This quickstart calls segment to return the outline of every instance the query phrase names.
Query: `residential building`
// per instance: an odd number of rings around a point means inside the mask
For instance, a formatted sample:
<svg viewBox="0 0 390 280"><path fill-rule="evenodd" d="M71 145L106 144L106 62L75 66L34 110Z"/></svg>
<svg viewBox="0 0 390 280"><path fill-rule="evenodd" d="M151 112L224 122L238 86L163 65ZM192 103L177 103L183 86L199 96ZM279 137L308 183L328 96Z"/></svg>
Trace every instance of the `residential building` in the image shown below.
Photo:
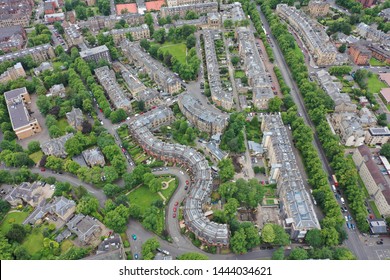
<svg viewBox="0 0 390 280"><path fill-rule="evenodd" d="M222 5L221 3L220 8L220 10L223 11L222 16L222 20L223 22L228 19L232 20L234 22L232 23L237 23L247 18L242 8L241 3L237 2L235 2L231 4Z"/></svg>
<svg viewBox="0 0 390 280"><path fill-rule="evenodd" d="M222 133L228 123L228 115L219 111L212 111L203 106L201 102L190 94L183 94L178 97L178 104L181 111L186 118L195 126L200 130L208 133L212 135L218 133Z"/></svg>
<svg viewBox="0 0 390 280"><path fill-rule="evenodd" d="M365 8L369 8L375 4L376 4L377 1L375 0L357 0L357 2L360 2L363 6Z"/></svg>
<svg viewBox="0 0 390 280"><path fill-rule="evenodd" d="M208 142L205 146L207 153L208 151L211 156L215 159L213 160L220 161L223 159L227 158L228 154L228 153L222 151L214 141L210 141L212 142Z"/></svg>
<svg viewBox="0 0 390 280"><path fill-rule="evenodd" d="M46 155L53 155L57 157L64 158L68 155L67 154L65 150L65 145L66 141L73 137L73 133L69 133L65 135L57 138L52 139L40 145L42 152Z"/></svg>
<svg viewBox="0 0 390 280"><path fill-rule="evenodd" d="M362 37L373 42L379 43L383 48L389 49L390 47L390 36L387 34L379 30L375 27L373 26L369 26L362 22L356 26L356 30L359 34Z"/></svg>
<svg viewBox="0 0 390 280"><path fill-rule="evenodd" d="M212 12L207 14L207 23L209 28L220 28L222 24L222 19L220 14Z"/></svg>
<svg viewBox="0 0 390 280"><path fill-rule="evenodd" d="M94 255L89 256L83 259L87 260L125 260L126 256L123 245L120 235L115 233L106 238L100 243L98 247L95 255Z"/></svg>
<svg viewBox="0 0 390 280"><path fill-rule="evenodd" d="M133 41L138 41L142 39L146 39L150 38L150 33L149 28L146 24L142 24L141 26L132 27L121 29L113 29L102 34L106 36L111 34L116 45L117 44L122 40L126 38L127 34L131 34Z"/></svg>
<svg viewBox="0 0 390 280"><path fill-rule="evenodd" d="M372 128L369 128L366 133L365 138L365 143L368 145L380 145L384 144L388 142L390 138L390 130L386 127L376 127Z"/></svg>
<svg viewBox="0 0 390 280"><path fill-rule="evenodd" d="M278 4L276 10L277 14L283 19L297 32L304 43L309 50L318 66L326 66L334 64L336 59L337 51L331 42L323 27L321 26L301 11L296 9L295 7L291 7L284 4Z"/></svg>
<svg viewBox="0 0 390 280"><path fill-rule="evenodd" d="M88 166L92 167L97 165L103 167L104 167L105 163L105 160L103 155L99 149L100 148L95 147L84 151L82 153L84 159Z"/></svg>
<svg viewBox="0 0 390 280"><path fill-rule="evenodd" d="M30 22L30 18L32 14L32 10L34 9L34 0L2 0L1 4L0 15L0 27L4 27L16 25L20 25L24 27L28 27Z"/></svg>
<svg viewBox="0 0 390 280"><path fill-rule="evenodd" d="M262 156L264 152L263 149L262 145L253 141L247 141L248 143L248 147L250 152L252 156Z"/></svg>
<svg viewBox="0 0 390 280"><path fill-rule="evenodd" d="M13 25L15 26L0 27L0 48L3 52L7 52L15 50L19 50L22 49L26 42L27 37L25 29L22 26L18 25Z"/></svg>
<svg viewBox="0 0 390 280"><path fill-rule="evenodd" d="M380 61L390 64L390 52L387 47L387 49L386 49L380 44L369 44L368 47L369 49L372 53L372 57L373 57Z"/></svg>
<svg viewBox="0 0 390 280"><path fill-rule="evenodd" d="M360 145L354 152L352 157L358 170L360 176L369 194L374 200L377 207L381 215L390 216L390 186L388 181L382 173L380 169L376 163L370 150L366 145Z"/></svg>
<svg viewBox="0 0 390 280"><path fill-rule="evenodd" d="M77 23L76 22L76 14L74 10L70 11L67 11L66 14L66 20L73 24Z"/></svg>
<svg viewBox="0 0 390 280"><path fill-rule="evenodd" d="M138 67L141 67L143 71L147 73L151 79L155 81L164 91L168 93L173 94L181 90L181 83L179 79L170 70L165 67L158 61L151 57L148 53L144 52L138 43L131 42L127 40L123 40L120 45L121 48L124 54L128 59L130 63L134 64Z"/></svg>
<svg viewBox="0 0 390 280"><path fill-rule="evenodd" d="M145 86L134 74L127 70L123 70L121 73L123 78L125 82L127 87L133 96L135 98L138 93L142 91L146 90L146 88Z"/></svg>
<svg viewBox="0 0 390 280"><path fill-rule="evenodd" d="M42 130L36 118L33 118L30 114L29 108L30 108L31 101L29 93L27 91L26 87L18 88L4 93L4 96L13 130L19 140L32 136L38 133Z"/></svg>
<svg viewBox="0 0 390 280"><path fill-rule="evenodd" d="M166 0L168 8L169 7L179 6L188 5L193 5L201 3L205 3L216 2L213 0Z"/></svg>
<svg viewBox="0 0 390 280"><path fill-rule="evenodd" d="M17 63L13 66L8 68L5 72L0 75L0 83L2 84L6 84L7 82L15 80L21 77L26 77L26 74L22 65L19 61L18 63Z"/></svg>
<svg viewBox="0 0 390 280"><path fill-rule="evenodd" d="M310 0L308 4L308 10L311 16L312 15L314 17L325 16L328 14L329 10L330 4L328 1L324 0Z"/></svg>
<svg viewBox="0 0 390 280"><path fill-rule="evenodd" d="M77 130L82 130L82 125L84 120L84 116L81 110L81 109L73 107L71 111L66 113L66 116L68 124Z"/></svg>
<svg viewBox="0 0 390 280"><path fill-rule="evenodd" d="M101 224L99 223L97 219L90 216L86 216L82 214L77 214L66 224L68 228L72 233L76 234L80 242L84 245L90 244L93 240L100 239L101 234L102 230Z"/></svg>
<svg viewBox="0 0 390 280"><path fill-rule="evenodd" d="M118 23L121 19L125 20L125 22L131 26L138 25L140 25L144 23L144 15L136 13L135 14L131 13L127 13L127 14L116 15L104 16L97 16L88 18L88 20L84 21L79 21L78 25L79 23L80 28L87 28L91 30L93 32L98 32L102 29L106 28L110 30L114 28L116 23Z"/></svg>
<svg viewBox="0 0 390 280"><path fill-rule="evenodd" d="M107 47L108 46L103 45L94 48L81 51L80 52L80 57L87 61L95 61L97 64L100 60L104 60L110 63L111 63L111 59L109 51Z"/></svg>
<svg viewBox="0 0 390 280"><path fill-rule="evenodd" d="M376 117L372 111L366 107L364 107L359 110L358 114L360 121L361 126L366 129L367 128L376 126L377 122L377 118Z"/></svg>
<svg viewBox="0 0 390 280"><path fill-rule="evenodd" d="M334 111L337 112L357 112L357 105L352 103L350 96L348 94L340 92L340 87L338 83L334 82L332 77L329 72L323 69L315 73L315 77L318 82L323 90L329 95L334 102L335 106Z"/></svg>
<svg viewBox="0 0 390 280"><path fill-rule="evenodd" d="M100 84L102 85L108 96L112 105L117 109L121 108L127 111L131 111L131 104L125 93L122 89L120 85L117 83L114 71L109 69L108 66L106 66L95 69L95 74Z"/></svg>
<svg viewBox="0 0 390 280"><path fill-rule="evenodd" d="M360 43L360 41L350 45L349 49L349 53L351 57L353 62L357 65L369 65L369 62L371 58L372 53L371 52L366 46Z"/></svg>
<svg viewBox="0 0 390 280"><path fill-rule="evenodd" d="M26 218L23 224L30 224L35 225L38 221L42 221L45 217L50 216L54 220L62 224L68 221L74 213L76 209L76 203L72 200L66 198L62 196L58 197L55 197L51 202L47 203L46 200L41 201L31 214ZM54 185L49 188L55 189ZM57 220L60 219L60 221Z"/></svg>
<svg viewBox="0 0 390 280"><path fill-rule="evenodd" d="M148 88L139 92L138 92L134 98L138 101L142 101L144 102L145 108L149 109L156 106L160 105L162 102L160 98L160 95L157 90L156 90L152 88Z"/></svg>
<svg viewBox="0 0 390 280"><path fill-rule="evenodd" d="M384 103L388 105L389 103L390 105L390 88L382 88L380 91L381 98L383 99Z"/></svg>
<svg viewBox="0 0 390 280"><path fill-rule="evenodd" d="M207 18L206 16L200 16L199 18L190 20L182 19L175 21L171 24L168 24L163 27L169 30L170 26L174 26L176 28L181 27L184 25L191 25L195 26L199 29L208 27L208 23Z"/></svg>
<svg viewBox="0 0 390 280"><path fill-rule="evenodd" d="M129 3L125 4L117 4L116 7L116 14L119 15L125 14L128 13L137 13L137 4L135 3Z"/></svg>
<svg viewBox="0 0 390 280"><path fill-rule="evenodd" d="M139 5L138 5L140 2L144 2L145 7L147 11L152 12L156 11L160 11L161 7L166 4L165 0L157 0L145 2L144 0L137 0L138 9L138 12L140 12L144 13L145 10L140 8L142 7Z"/></svg>
<svg viewBox="0 0 390 280"><path fill-rule="evenodd" d="M80 31L80 27L76 24L70 24L66 22L65 21L63 25L64 29L64 37L67 43L69 48L73 47L71 46L76 46L82 43L83 43L83 37Z"/></svg>
<svg viewBox="0 0 390 280"><path fill-rule="evenodd" d="M0 56L0 63L4 62L5 61L14 61L20 58L23 58L30 55L35 62L40 62L47 61L55 57L55 55L53 47L49 44L44 44L46 45L42 45L25 49L10 53Z"/></svg>
<svg viewBox="0 0 390 280"><path fill-rule="evenodd" d="M17 186L12 189L4 198L5 201L9 202L11 206L15 207L24 203L26 203L35 208L40 202L50 198L54 194L54 189L51 189L48 184L38 181L32 183L28 182L24 182Z"/></svg>
<svg viewBox="0 0 390 280"><path fill-rule="evenodd" d="M332 124L336 134L340 136L340 139L343 145L348 146L353 146L358 147L364 143L364 134L365 134L360 122L360 118L354 113L348 112L342 112L338 113L334 113L331 118Z"/></svg>
<svg viewBox="0 0 390 280"><path fill-rule="evenodd" d="M378 15L382 17L384 20L386 22L390 20L390 8L385 8L387 9L382 10Z"/></svg>
<svg viewBox="0 0 390 280"><path fill-rule="evenodd" d="M187 5L179 6L165 7L161 7L160 12L162 17L164 17L178 15L181 17L185 17L187 11L193 11L197 13L197 14L201 14L213 12L218 12L218 3L216 2L211 2L209 3L202 3Z"/></svg>
<svg viewBox="0 0 390 280"><path fill-rule="evenodd" d="M49 93L45 95L48 97L57 97L64 98L66 96L66 92L65 88L63 84L55 84L57 85L53 85L49 90Z"/></svg>
<svg viewBox="0 0 390 280"><path fill-rule="evenodd" d="M270 182L277 183L277 193L280 199L280 214L283 222L283 226L290 235L291 239L303 239L308 231L312 229L320 229L320 224L315 213L311 199L305 188L302 177L299 170L286 129L280 114L264 114L262 118L261 129L263 133L263 137L262 144L269 166L271 166L270 177Z"/></svg>
<svg viewBox="0 0 390 280"><path fill-rule="evenodd" d="M192 180L191 189L184 202L183 214L185 226L199 238L203 243L214 246L227 247L229 243L229 230L227 224L219 224L211 221L205 216L204 211L209 206L210 196L212 189L212 180L211 170L206 159L203 155L192 148L178 144L172 144L163 142L155 137L150 131L155 129L164 122L159 120L162 115L162 120L166 120L165 114L161 113L160 107L141 115L133 118L129 126L130 133L147 154L164 161L180 164L187 168L191 174ZM165 108L166 111L171 109ZM172 110L169 114L173 114Z"/></svg>
<svg viewBox="0 0 390 280"><path fill-rule="evenodd" d="M49 0L44 2L44 11L45 15L52 14L54 14L59 7L58 2L55 0Z"/></svg>
<svg viewBox="0 0 390 280"><path fill-rule="evenodd" d="M248 83L252 89L253 93L252 101L254 106L259 109L268 109L268 101L275 96L272 89L272 85L268 77L269 73L267 72L264 64L258 52L253 33L248 27L237 27L236 30L236 36L239 48L239 53L240 57L244 62L244 67L246 75L248 78Z"/></svg>
<svg viewBox="0 0 390 280"><path fill-rule="evenodd" d="M387 227L386 220L384 219L368 219L367 222L369 223L370 229L370 233L374 235L381 234L385 234L388 232Z"/></svg>
<svg viewBox="0 0 390 280"><path fill-rule="evenodd" d="M47 70L49 71L53 71L54 70L53 66L51 62L49 62L45 61L41 63L39 67L34 68L33 71L36 76L40 75L41 73Z"/></svg>
<svg viewBox="0 0 390 280"><path fill-rule="evenodd" d="M216 105L221 107L227 110L231 109L233 105L233 91L227 91L223 89L220 77L219 66L215 49L214 40L220 38L219 32L212 30L203 30L204 47L205 53L205 57L207 68L209 86L211 93L211 97L213 101Z"/></svg>
<svg viewBox="0 0 390 280"><path fill-rule="evenodd" d="M58 21L64 21L65 19L65 14L63 13L55 13L53 14L49 14L44 16L45 22L50 24Z"/></svg>

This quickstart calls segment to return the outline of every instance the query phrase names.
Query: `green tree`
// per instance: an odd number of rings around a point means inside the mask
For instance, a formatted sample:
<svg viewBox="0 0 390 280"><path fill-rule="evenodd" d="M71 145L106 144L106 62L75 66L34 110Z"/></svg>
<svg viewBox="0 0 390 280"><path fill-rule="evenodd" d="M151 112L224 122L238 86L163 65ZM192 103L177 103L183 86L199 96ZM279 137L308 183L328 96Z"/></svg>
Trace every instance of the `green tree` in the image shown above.
<svg viewBox="0 0 390 280"><path fill-rule="evenodd" d="M127 225L127 221L129 217L129 209L127 208L123 205L119 205L119 206L114 209L116 210L109 211L106 215L104 219L104 222L108 227L112 229L116 232L121 233L125 231Z"/></svg>
<svg viewBox="0 0 390 280"><path fill-rule="evenodd" d="M195 252L191 252L189 253L185 253L177 257L179 258L176 259L183 260L208 260L209 258L207 256L200 253Z"/></svg>
<svg viewBox="0 0 390 280"><path fill-rule="evenodd" d="M104 194L108 196L109 197L115 197L121 190L121 188L117 185L109 183L104 186L103 189Z"/></svg>
<svg viewBox="0 0 390 280"><path fill-rule="evenodd" d="M340 248L336 248L333 255L334 259L339 260L356 260L356 256L354 256L352 252L348 249L347 248L339 247Z"/></svg>
<svg viewBox="0 0 390 280"><path fill-rule="evenodd" d="M156 42L162 44L165 42L166 36L166 32L164 28L161 28L154 32L153 37Z"/></svg>
<svg viewBox="0 0 390 280"><path fill-rule="evenodd" d="M138 105L137 103L138 109L142 112L144 112L145 108L145 102L142 100L138 101Z"/></svg>
<svg viewBox="0 0 390 280"><path fill-rule="evenodd" d="M307 251L301 248L294 248L293 250L292 248L290 255L289 254L289 259L294 260L305 260L309 258L308 255Z"/></svg>
<svg viewBox="0 0 390 280"><path fill-rule="evenodd" d="M224 212L226 216L229 220L234 218L236 214L238 206L239 206L239 202L234 198L230 198L226 204L224 206Z"/></svg>
<svg viewBox="0 0 390 280"><path fill-rule="evenodd" d="M233 163L231 159L229 158L228 158L221 160L218 164L219 170L220 168L219 175L220 177L222 182L226 182L232 179L233 179L235 173Z"/></svg>
<svg viewBox="0 0 390 280"><path fill-rule="evenodd" d="M386 143L382 145L380 152L381 155L386 157L389 161L390 159L390 143Z"/></svg>
<svg viewBox="0 0 390 280"><path fill-rule="evenodd" d="M235 183L233 182L228 182L221 184L218 189L218 193L224 198L227 200L235 196L236 193L238 189L237 188Z"/></svg>
<svg viewBox="0 0 390 280"><path fill-rule="evenodd" d="M78 201L77 208L76 208L78 212L84 214L84 215L88 215L92 214L98 210L99 206L99 201L95 197L88 195L84 196Z"/></svg>
<svg viewBox="0 0 390 280"><path fill-rule="evenodd" d="M247 244L246 237L244 229L243 230L242 228L237 231L234 234L230 241L230 246L232 251L236 254L242 254L247 252Z"/></svg>
<svg viewBox="0 0 390 280"><path fill-rule="evenodd" d="M284 260L285 255L284 254L284 249L285 248L281 247L276 250L274 252L272 256L272 260Z"/></svg>
<svg viewBox="0 0 390 280"><path fill-rule="evenodd" d="M322 237L321 230L317 229L313 229L308 231L305 237L307 244L315 248L319 248L323 246L323 241Z"/></svg>
<svg viewBox="0 0 390 280"><path fill-rule="evenodd" d="M273 242L275 239L275 234L274 229L272 225L273 224L265 224L263 228L261 234L261 238L263 242L268 243L273 243Z"/></svg>
<svg viewBox="0 0 390 280"><path fill-rule="evenodd" d="M153 192L156 193L161 190L162 186L162 183L160 179L156 178L155 178L151 180L148 185L149 189Z"/></svg>
<svg viewBox="0 0 390 280"><path fill-rule="evenodd" d="M339 52L341 53L345 53L346 49L347 49L346 44L342 44L338 49Z"/></svg>
<svg viewBox="0 0 390 280"><path fill-rule="evenodd" d="M54 156L48 156L47 158L46 165L44 165L48 168L58 172L59 171L63 170L64 160L60 158L58 158Z"/></svg>
<svg viewBox="0 0 390 280"><path fill-rule="evenodd" d="M16 241L14 242L22 243L27 234L25 227L23 225L14 223L14 224L11 225L11 227L7 233L6 236L10 241Z"/></svg>
<svg viewBox="0 0 390 280"><path fill-rule="evenodd" d="M110 120L114 123L118 123L126 119L127 117L127 115L124 109L121 108L116 110L112 112L111 112L110 116Z"/></svg>
<svg viewBox="0 0 390 280"><path fill-rule="evenodd" d="M224 28L227 29L231 29L234 25L233 21L229 19L225 20L223 24L224 24Z"/></svg>
<svg viewBox="0 0 390 280"><path fill-rule="evenodd" d="M277 224L272 224L272 227L274 231L275 237L273 243L274 245L278 245L283 246L290 244L290 238L288 234L286 232L283 227Z"/></svg>
<svg viewBox="0 0 390 280"><path fill-rule="evenodd" d="M147 240L142 244L142 247L141 252L143 260L150 260L154 259L155 253L158 247L159 249L160 245L157 239L155 238L151 238Z"/></svg>
<svg viewBox="0 0 390 280"><path fill-rule="evenodd" d="M186 40L186 45L188 49L190 49L194 47L195 47L196 43L196 36L195 38L194 34L192 34L188 36Z"/></svg>
<svg viewBox="0 0 390 280"><path fill-rule="evenodd" d="M29 141L28 147L29 153L32 153L40 151L40 145L39 141L31 141L30 143Z"/></svg>
<svg viewBox="0 0 390 280"><path fill-rule="evenodd" d="M16 247L13 253L15 257L15 259L20 260L27 260L31 259L31 257L27 250L23 246L19 246L17 247Z"/></svg>
<svg viewBox="0 0 390 280"><path fill-rule="evenodd" d="M239 57L234 55L234 56L231 57L231 63L234 65L232 66L236 66L240 61L240 58Z"/></svg>
<svg viewBox="0 0 390 280"><path fill-rule="evenodd" d="M103 169L103 173L106 179L104 180L108 183L110 183L114 181L119 178L119 175L115 168L116 167L110 166L104 166Z"/></svg>
<svg viewBox="0 0 390 280"><path fill-rule="evenodd" d="M275 97L269 100L268 107L269 112L280 112L283 102L279 97L275 96Z"/></svg>
<svg viewBox="0 0 390 280"><path fill-rule="evenodd" d="M13 259L12 254L12 248L11 244L9 244L7 239L1 232L0 235L0 259L3 260L11 260Z"/></svg>

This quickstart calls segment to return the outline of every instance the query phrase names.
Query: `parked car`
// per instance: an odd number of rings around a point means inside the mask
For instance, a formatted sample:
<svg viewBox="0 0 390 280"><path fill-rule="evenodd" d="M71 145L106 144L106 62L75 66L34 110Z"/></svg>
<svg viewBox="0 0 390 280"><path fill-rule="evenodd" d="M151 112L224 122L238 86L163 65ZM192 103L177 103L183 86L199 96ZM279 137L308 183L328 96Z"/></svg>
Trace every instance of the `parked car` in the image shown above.
<svg viewBox="0 0 390 280"><path fill-rule="evenodd" d="M383 245L383 241L377 241L376 243L379 245Z"/></svg>
<svg viewBox="0 0 390 280"><path fill-rule="evenodd" d="M174 212L172 217L175 218L176 218L176 212L175 214Z"/></svg>
<svg viewBox="0 0 390 280"><path fill-rule="evenodd" d="M132 238L133 240L137 240L137 238L136 234L132 234Z"/></svg>
<svg viewBox="0 0 390 280"><path fill-rule="evenodd" d="M138 254L134 254L134 259L138 259L139 258Z"/></svg>
<svg viewBox="0 0 390 280"><path fill-rule="evenodd" d="M41 171L44 172L47 170L45 168L41 168Z"/></svg>
<svg viewBox="0 0 390 280"><path fill-rule="evenodd" d="M177 211L177 207L174 207L173 210L175 213Z"/></svg>
<svg viewBox="0 0 390 280"><path fill-rule="evenodd" d="M178 206L178 202L176 201L174 205L174 206Z"/></svg>

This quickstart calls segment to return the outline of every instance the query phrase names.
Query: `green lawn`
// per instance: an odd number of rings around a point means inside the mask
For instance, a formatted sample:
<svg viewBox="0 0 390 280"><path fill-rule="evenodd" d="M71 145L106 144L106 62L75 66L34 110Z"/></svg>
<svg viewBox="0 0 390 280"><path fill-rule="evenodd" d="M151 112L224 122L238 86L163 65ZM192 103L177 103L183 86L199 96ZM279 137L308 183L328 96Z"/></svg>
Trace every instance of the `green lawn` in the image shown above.
<svg viewBox="0 0 390 280"><path fill-rule="evenodd" d="M29 214L28 212L11 212L6 215L2 223L1 222L0 231L4 234L6 234L10 228L13 223L20 224L26 219Z"/></svg>
<svg viewBox="0 0 390 280"><path fill-rule="evenodd" d="M370 201L369 203L374 215L377 217L375 218L381 218L381 215L374 201Z"/></svg>
<svg viewBox="0 0 390 280"><path fill-rule="evenodd" d="M38 152L33 153L28 156L36 163L38 163L41 159L43 155L43 152L42 151L38 151Z"/></svg>
<svg viewBox="0 0 390 280"><path fill-rule="evenodd" d="M241 70L238 70L234 72L234 78L240 78L240 79L244 77L245 77L245 72Z"/></svg>
<svg viewBox="0 0 390 280"><path fill-rule="evenodd" d="M184 43L172 44L171 42L167 42L163 44L161 48L162 51L167 51L173 56L177 58L181 63L185 64L186 62L186 46Z"/></svg>
<svg viewBox="0 0 390 280"><path fill-rule="evenodd" d="M32 255L36 253L42 249L43 245L43 240L44 238L42 232L42 227L38 228L34 228L31 234L27 236L27 237L23 243L23 247L25 247L28 252Z"/></svg>
<svg viewBox="0 0 390 280"><path fill-rule="evenodd" d="M369 62L371 66L385 66L388 65L384 62L380 61L373 57L372 57Z"/></svg>
<svg viewBox="0 0 390 280"><path fill-rule="evenodd" d="M64 240L61 244L61 253L66 253L70 248L74 246L72 242L69 240L68 239Z"/></svg>
<svg viewBox="0 0 390 280"><path fill-rule="evenodd" d="M174 180L169 183L169 187L167 189L163 190L161 190L161 192L165 198L169 201L170 197L172 196L178 185L177 179Z"/></svg>
<svg viewBox="0 0 390 280"><path fill-rule="evenodd" d="M138 205L141 209L142 213L144 213L147 208L149 208L152 203L156 200L161 199L161 197L156 193L152 193L147 186L144 185L133 191L128 195L130 202L130 204Z"/></svg>
<svg viewBox="0 0 390 280"><path fill-rule="evenodd" d="M369 79L368 77L367 83L368 87L368 91L372 93L379 93L382 88L386 88L387 86L384 82L380 81L378 75L373 74Z"/></svg>
<svg viewBox="0 0 390 280"><path fill-rule="evenodd" d="M66 119L65 118L61 118L63 119L58 120L58 126L63 133L65 134L66 131L65 130L68 125L69 125Z"/></svg>

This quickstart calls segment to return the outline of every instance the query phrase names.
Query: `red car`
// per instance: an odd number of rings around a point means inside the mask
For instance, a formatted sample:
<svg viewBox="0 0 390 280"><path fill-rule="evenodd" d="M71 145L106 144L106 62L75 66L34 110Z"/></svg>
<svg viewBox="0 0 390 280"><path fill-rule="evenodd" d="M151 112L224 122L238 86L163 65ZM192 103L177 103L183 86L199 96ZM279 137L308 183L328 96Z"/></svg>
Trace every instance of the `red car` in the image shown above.
<svg viewBox="0 0 390 280"><path fill-rule="evenodd" d="M176 212L175 214L174 212L172 217L175 218L176 218Z"/></svg>
<svg viewBox="0 0 390 280"><path fill-rule="evenodd" d="M41 168L41 171L44 172L47 170L45 168Z"/></svg>
<svg viewBox="0 0 390 280"><path fill-rule="evenodd" d="M174 206L173 211L176 212L177 210L176 206L175 208Z"/></svg>
<svg viewBox="0 0 390 280"><path fill-rule="evenodd" d="M174 206L178 206L178 202L175 202Z"/></svg>
<svg viewBox="0 0 390 280"><path fill-rule="evenodd" d="M189 181L187 179L186 182L187 186L189 183Z"/></svg>
<svg viewBox="0 0 390 280"><path fill-rule="evenodd" d="M126 149L122 148L122 152L125 152L125 150Z"/></svg>

